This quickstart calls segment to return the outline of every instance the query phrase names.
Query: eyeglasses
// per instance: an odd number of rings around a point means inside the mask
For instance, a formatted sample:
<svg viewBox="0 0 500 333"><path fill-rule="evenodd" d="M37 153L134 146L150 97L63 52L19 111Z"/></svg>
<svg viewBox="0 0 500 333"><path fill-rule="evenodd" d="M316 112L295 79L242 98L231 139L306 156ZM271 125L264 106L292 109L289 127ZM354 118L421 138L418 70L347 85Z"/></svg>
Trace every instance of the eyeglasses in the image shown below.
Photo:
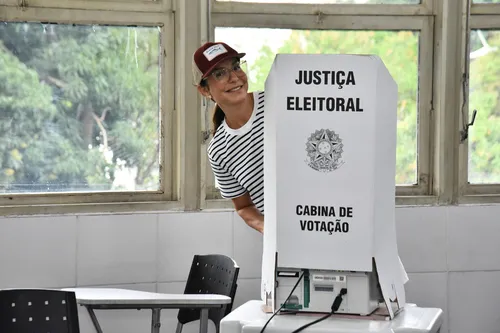
<svg viewBox="0 0 500 333"><path fill-rule="evenodd" d="M213 71L210 75L211 75L218 81L225 81L229 79L231 72L233 72L238 76L242 76L246 71L246 61L241 61L243 62L237 62L233 64L231 68L219 68Z"/></svg>

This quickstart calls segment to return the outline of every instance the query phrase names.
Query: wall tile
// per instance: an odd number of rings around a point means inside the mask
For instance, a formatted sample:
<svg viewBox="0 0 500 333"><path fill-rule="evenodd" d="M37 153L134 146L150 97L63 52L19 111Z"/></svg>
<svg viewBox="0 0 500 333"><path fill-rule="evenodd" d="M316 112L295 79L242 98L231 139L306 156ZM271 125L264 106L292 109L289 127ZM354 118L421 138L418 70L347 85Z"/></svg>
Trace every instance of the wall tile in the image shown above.
<svg viewBox="0 0 500 333"><path fill-rule="evenodd" d="M499 240L500 230L500 206L460 206L460 207L449 207L448 230L448 266L450 271L498 270L500 270L500 244Z"/></svg>
<svg viewBox="0 0 500 333"><path fill-rule="evenodd" d="M425 207L413 208L405 207L396 209L396 213L398 249L399 254L407 272L441 272L446 271L446 231L447 207Z"/></svg>
<svg viewBox="0 0 500 333"><path fill-rule="evenodd" d="M221 254L233 257L233 239L232 216L231 212L199 213L161 214L159 222L159 265L158 282L165 282L186 281L194 255L197 254Z"/></svg>
<svg viewBox="0 0 500 333"><path fill-rule="evenodd" d="M499 312L500 304L500 290L499 286L500 276L500 271L494 272L449 272L449 323L450 333L495 333L500 332L500 316Z"/></svg>
<svg viewBox="0 0 500 333"><path fill-rule="evenodd" d="M234 258L240 268L240 272L239 274L241 278L260 278L262 271L263 235L257 231L248 226L240 216L235 212L233 215L234 239Z"/></svg>
<svg viewBox="0 0 500 333"><path fill-rule="evenodd" d="M61 216L58 217L0 218L0 288L35 287L63 287L74 285L76 280L76 241L77 237L76 226L76 216Z"/></svg>
<svg viewBox="0 0 500 333"><path fill-rule="evenodd" d="M440 333L448 333L448 309L447 300L448 296L447 289L448 273L444 272L440 273L409 273L409 280L405 286L406 296L406 302L415 304L419 307L439 308L443 310L444 318Z"/></svg>
<svg viewBox="0 0 500 333"><path fill-rule="evenodd" d="M78 217L78 286L127 283L156 282L157 250L157 229L158 223L156 214L138 214L134 215L120 215L82 216Z"/></svg>

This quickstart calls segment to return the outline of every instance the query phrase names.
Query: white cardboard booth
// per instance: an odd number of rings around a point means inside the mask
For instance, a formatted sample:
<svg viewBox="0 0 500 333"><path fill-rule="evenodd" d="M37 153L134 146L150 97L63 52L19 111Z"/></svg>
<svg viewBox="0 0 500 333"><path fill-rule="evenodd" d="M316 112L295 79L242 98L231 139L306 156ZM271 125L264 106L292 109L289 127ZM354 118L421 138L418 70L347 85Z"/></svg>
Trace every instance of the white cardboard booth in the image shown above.
<svg viewBox="0 0 500 333"><path fill-rule="evenodd" d="M338 313L369 315L384 305L391 320L405 304L405 273L398 256L395 225L395 175L398 90L396 83L379 57L362 55L278 54L275 59L266 82L265 95L264 159L265 215L264 246L262 272L262 299L273 312L285 304L288 310L310 312L329 312L331 304L341 288L347 291ZM294 292L290 294L300 275L304 275Z"/></svg>

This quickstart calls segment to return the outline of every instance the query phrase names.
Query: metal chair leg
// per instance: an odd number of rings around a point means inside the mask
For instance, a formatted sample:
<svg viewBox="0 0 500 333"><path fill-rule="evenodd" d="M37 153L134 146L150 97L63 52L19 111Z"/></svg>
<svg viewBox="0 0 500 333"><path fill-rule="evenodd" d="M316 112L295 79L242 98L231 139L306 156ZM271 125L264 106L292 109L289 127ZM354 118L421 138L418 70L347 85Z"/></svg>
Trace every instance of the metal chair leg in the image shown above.
<svg viewBox="0 0 500 333"><path fill-rule="evenodd" d="M160 321L160 309L152 309L152 313L151 330L152 333L159 333L160 331L161 322Z"/></svg>
<svg viewBox="0 0 500 333"><path fill-rule="evenodd" d="M176 330L176 333L180 333L182 332L183 324L182 324L179 322L178 322Z"/></svg>

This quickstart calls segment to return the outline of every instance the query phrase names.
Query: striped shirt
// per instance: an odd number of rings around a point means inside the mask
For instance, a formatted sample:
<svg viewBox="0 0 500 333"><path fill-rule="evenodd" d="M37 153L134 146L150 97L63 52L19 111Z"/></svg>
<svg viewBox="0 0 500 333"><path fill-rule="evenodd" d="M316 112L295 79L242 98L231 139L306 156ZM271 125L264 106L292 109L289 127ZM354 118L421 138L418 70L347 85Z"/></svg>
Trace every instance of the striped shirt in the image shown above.
<svg viewBox="0 0 500 333"><path fill-rule="evenodd" d="M212 170L215 177L216 185L219 189L222 197L230 199L238 197L248 192L255 206L264 214L263 147L264 105L264 92L260 91L253 93L254 99L254 108L251 116L247 123L238 129L231 129L224 120L217 130L208 147L207 151Z"/></svg>

